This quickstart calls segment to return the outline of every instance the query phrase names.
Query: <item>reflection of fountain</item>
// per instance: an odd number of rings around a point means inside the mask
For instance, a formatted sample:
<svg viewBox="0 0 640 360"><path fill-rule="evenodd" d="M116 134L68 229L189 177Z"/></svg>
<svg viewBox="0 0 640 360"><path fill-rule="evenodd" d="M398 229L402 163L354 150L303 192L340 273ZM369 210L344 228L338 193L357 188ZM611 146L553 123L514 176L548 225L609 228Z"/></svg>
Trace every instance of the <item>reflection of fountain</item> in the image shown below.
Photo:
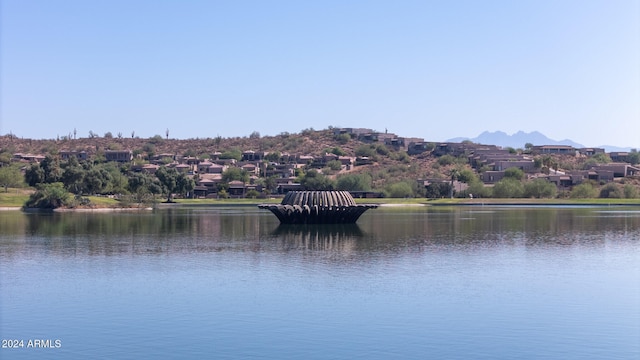
<svg viewBox="0 0 640 360"><path fill-rule="evenodd" d="M281 241L284 248L292 249L336 250L343 253L350 253L354 251L357 245L357 240L363 238L364 234L357 224L281 224L272 233L273 237Z"/></svg>
<svg viewBox="0 0 640 360"><path fill-rule="evenodd" d="M270 204L262 204L257 206L262 209L267 209L277 216L281 223L286 224L320 224L324 223L339 224L355 223L362 214L367 210L371 208L376 208L378 204L357 204L349 192L345 191L290 191L283 199L280 205Z"/></svg>

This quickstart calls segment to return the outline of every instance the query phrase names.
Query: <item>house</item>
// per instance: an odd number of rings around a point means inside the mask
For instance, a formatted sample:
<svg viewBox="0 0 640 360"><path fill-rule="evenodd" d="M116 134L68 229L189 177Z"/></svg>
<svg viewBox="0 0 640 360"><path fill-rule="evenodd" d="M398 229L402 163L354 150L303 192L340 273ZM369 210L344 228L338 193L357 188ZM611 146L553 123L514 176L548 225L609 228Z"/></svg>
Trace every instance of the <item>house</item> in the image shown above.
<svg viewBox="0 0 640 360"><path fill-rule="evenodd" d="M217 186L221 181L221 174L200 174L197 179L195 188L194 189L194 193L196 197L209 197L217 195Z"/></svg>
<svg viewBox="0 0 640 360"><path fill-rule="evenodd" d="M244 197L245 194L247 190L247 188L244 182L236 180L234 181L229 182L229 186L227 191L230 196L235 197Z"/></svg>
<svg viewBox="0 0 640 360"><path fill-rule="evenodd" d="M580 148L579 150L578 148L578 153L585 156L593 156L599 154L603 154L605 153L605 149L603 148Z"/></svg>
<svg viewBox="0 0 640 360"><path fill-rule="evenodd" d="M264 153L257 152L250 150L246 151L245 150L242 154L241 161L258 161L264 158Z"/></svg>
<svg viewBox="0 0 640 360"><path fill-rule="evenodd" d="M490 184L495 183L503 179L505 175L505 171L503 170L501 171L485 171L481 173L481 180L486 184Z"/></svg>
<svg viewBox="0 0 640 360"><path fill-rule="evenodd" d="M531 152L537 154L562 154L575 155L577 152L575 147L564 145L542 145L540 146L532 146Z"/></svg>
<svg viewBox="0 0 640 360"><path fill-rule="evenodd" d="M415 142L410 142L407 147L407 153L410 155L415 155L428 151L431 147L433 145L429 145L429 143L422 141L413 141Z"/></svg>
<svg viewBox="0 0 640 360"><path fill-rule="evenodd" d="M12 161L17 162L39 163L45 159L45 156L41 155L26 154L20 153L14 153L13 156Z"/></svg>
<svg viewBox="0 0 640 360"><path fill-rule="evenodd" d="M153 164L145 164L145 165L141 167L141 172L149 174L155 174L155 173L160 167L159 165Z"/></svg>
<svg viewBox="0 0 640 360"><path fill-rule="evenodd" d="M69 158L74 157L79 161L83 161L88 160L88 153L85 151L77 151L63 150L59 152L60 158L63 160L69 160Z"/></svg>
<svg viewBox="0 0 640 360"><path fill-rule="evenodd" d="M636 167L631 165L627 163L611 163L607 164L595 165L592 169L599 173L604 171L608 171L612 172L614 177L623 177L640 175L640 167Z"/></svg>
<svg viewBox="0 0 640 360"><path fill-rule="evenodd" d="M224 171L225 167L225 166L210 162L211 161L206 161L200 162L197 166L197 172L200 174L220 174Z"/></svg>
<svg viewBox="0 0 640 360"><path fill-rule="evenodd" d="M113 161L118 162L131 162L133 159L133 154L131 150L105 150L104 155L107 162Z"/></svg>
<svg viewBox="0 0 640 360"><path fill-rule="evenodd" d="M254 163L248 163L241 166L241 169L246 171L250 174L257 174L259 173L259 169L257 165Z"/></svg>
<svg viewBox="0 0 640 360"><path fill-rule="evenodd" d="M176 170L180 173L188 174L193 172L192 166L185 164L178 164L174 166Z"/></svg>
<svg viewBox="0 0 640 360"><path fill-rule="evenodd" d="M609 156L613 162L628 162L629 160L629 152L611 152L610 151Z"/></svg>

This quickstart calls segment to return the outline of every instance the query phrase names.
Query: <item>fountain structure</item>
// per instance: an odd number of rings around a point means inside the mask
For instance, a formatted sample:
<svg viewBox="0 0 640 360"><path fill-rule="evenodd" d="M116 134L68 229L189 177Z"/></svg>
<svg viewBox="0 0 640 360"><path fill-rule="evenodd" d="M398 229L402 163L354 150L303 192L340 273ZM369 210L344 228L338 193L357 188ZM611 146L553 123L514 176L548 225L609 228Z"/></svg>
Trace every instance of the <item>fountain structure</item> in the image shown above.
<svg viewBox="0 0 640 360"><path fill-rule="evenodd" d="M356 204L354 199L348 191L290 191L285 196L280 204L259 204L258 208L270 210L279 219L282 224L340 224L355 223L358 219L366 210L378 207L378 204Z"/></svg>

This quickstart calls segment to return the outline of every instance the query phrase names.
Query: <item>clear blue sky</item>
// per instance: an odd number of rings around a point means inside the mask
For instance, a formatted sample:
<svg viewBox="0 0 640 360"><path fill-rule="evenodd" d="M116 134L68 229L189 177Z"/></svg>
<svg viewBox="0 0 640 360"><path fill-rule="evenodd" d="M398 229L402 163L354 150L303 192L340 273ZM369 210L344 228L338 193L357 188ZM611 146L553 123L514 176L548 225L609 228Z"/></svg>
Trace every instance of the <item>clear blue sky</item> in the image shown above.
<svg viewBox="0 0 640 360"><path fill-rule="evenodd" d="M0 133L32 138L54 138L76 132L83 138L92 133L147 137L168 133L171 138L247 136L255 130L264 135L337 127L365 127L438 142L460 136L475 137L483 131L539 131L556 140L568 138L587 146L610 145L640 147L640 0L396 1L282 1L135 1L1 0L1 106Z"/></svg>

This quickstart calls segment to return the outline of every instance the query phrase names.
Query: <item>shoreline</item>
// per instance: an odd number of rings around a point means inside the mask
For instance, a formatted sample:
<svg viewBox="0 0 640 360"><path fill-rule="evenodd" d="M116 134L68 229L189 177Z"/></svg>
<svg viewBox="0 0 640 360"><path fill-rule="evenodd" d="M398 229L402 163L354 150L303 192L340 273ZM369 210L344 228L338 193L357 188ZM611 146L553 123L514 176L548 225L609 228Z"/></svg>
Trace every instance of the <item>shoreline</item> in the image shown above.
<svg viewBox="0 0 640 360"><path fill-rule="evenodd" d="M377 202L373 204L386 208L417 207L474 207L472 206L485 207L497 206L504 207L604 207L618 206L640 207L640 201L628 202L606 202L556 201L503 201L496 200L492 201L438 202L431 203L425 202ZM163 203L159 203L152 207L147 206L143 207L110 207L76 208L38 209L37 208L25 209L22 207L0 206L0 211L46 212L132 212L160 210L174 208L207 207L254 207L260 204L259 202L227 203L184 203L177 202L169 204Z"/></svg>

